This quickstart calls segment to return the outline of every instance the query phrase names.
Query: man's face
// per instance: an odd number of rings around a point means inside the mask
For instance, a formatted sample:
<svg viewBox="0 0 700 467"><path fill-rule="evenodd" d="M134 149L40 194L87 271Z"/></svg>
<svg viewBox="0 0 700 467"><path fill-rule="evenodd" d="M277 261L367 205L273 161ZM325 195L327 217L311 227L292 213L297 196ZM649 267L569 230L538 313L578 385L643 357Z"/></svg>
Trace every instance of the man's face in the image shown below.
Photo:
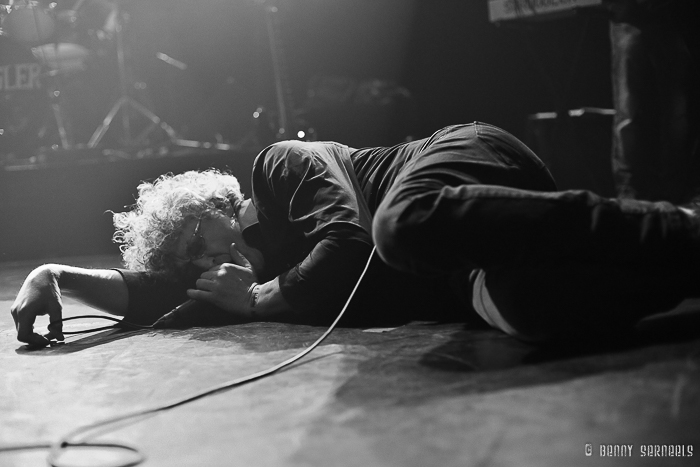
<svg viewBox="0 0 700 467"><path fill-rule="evenodd" d="M200 222L198 218L189 219L184 225L175 247L174 253L176 257L184 261L189 261L195 266L203 270L208 270L217 265L231 262L231 244L245 245L240 226L236 218L232 218L220 211L212 211L203 216ZM188 248L195 240L195 231L199 222L198 234L204 241L202 250L198 253L203 256L191 260L188 254Z"/></svg>

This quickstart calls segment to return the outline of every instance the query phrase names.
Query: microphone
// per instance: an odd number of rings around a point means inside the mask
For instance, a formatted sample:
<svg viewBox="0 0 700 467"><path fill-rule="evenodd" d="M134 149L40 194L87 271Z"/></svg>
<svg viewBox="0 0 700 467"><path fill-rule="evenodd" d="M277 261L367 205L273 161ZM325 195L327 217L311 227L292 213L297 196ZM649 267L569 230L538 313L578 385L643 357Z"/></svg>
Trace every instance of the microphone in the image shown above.
<svg viewBox="0 0 700 467"><path fill-rule="evenodd" d="M197 300L190 299L176 307L172 310L157 320L153 325L154 329L174 328L182 326L186 323L188 316L198 309L200 304Z"/></svg>

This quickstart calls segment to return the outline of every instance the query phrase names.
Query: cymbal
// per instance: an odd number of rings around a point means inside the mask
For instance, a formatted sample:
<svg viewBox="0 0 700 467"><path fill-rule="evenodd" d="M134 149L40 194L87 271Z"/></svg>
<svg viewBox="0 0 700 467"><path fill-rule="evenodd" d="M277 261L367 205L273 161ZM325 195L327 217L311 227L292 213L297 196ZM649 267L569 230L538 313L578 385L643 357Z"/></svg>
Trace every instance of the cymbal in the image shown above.
<svg viewBox="0 0 700 467"><path fill-rule="evenodd" d="M77 44L71 43L51 43L31 48L33 55L43 64L53 70L59 71L63 73L82 70L86 59L90 56L91 52L86 48Z"/></svg>

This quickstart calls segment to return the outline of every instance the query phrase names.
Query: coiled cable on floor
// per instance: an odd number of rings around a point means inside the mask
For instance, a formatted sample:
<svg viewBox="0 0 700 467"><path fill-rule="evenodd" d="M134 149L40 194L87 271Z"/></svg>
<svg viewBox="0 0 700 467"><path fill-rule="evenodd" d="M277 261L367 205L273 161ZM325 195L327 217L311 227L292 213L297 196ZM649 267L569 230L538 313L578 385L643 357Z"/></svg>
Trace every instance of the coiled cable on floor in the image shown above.
<svg viewBox="0 0 700 467"><path fill-rule="evenodd" d="M52 444L39 444L19 446L0 447L0 452L30 449L50 449L47 459L48 464L53 467L69 467L69 464L60 462L61 457L69 448L107 448L130 452L134 454L136 458L120 464L115 464L109 467L132 467L141 463L147 458L138 448L124 443L94 442L75 440L81 436L86 439L90 432L124 422L171 409L208 396L224 390L240 386L267 377L296 362L317 348L333 331L349 306L367 271L376 251L376 246L371 252L366 264L344 306L334 321L322 335L307 348L288 359L270 368L239 378L222 383L194 394L165 404L112 417L76 428ZM74 333L92 332L97 329L73 332ZM97 315L85 315L85 317L97 317ZM150 328L150 326L137 326L141 328ZM77 318L65 318L64 321ZM114 328L109 326L105 329Z"/></svg>
<svg viewBox="0 0 700 467"><path fill-rule="evenodd" d="M118 329L126 327L133 329L153 329L153 325L140 325L128 322L120 319L102 315L81 315L77 316L64 318L55 322L64 322L72 320L93 318L109 320L116 322L117 324L77 331L62 331L63 334L68 335L82 334L95 332L105 330ZM55 323L53 322L49 324Z"/></svg>

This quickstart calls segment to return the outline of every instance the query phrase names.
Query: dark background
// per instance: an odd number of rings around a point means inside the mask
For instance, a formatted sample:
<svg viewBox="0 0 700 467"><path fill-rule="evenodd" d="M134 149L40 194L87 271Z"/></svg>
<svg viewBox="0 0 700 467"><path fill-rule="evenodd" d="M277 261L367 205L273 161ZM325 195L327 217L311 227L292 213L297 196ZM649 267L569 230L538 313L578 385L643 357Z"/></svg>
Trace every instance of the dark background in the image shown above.
<svg viewBox="0 0 700 467"><path fill-rule="evenodd" d="M549 163L564 188L590 188L609 195L609 120L541 122L528 121L528 115L538 112L562 111L583 106L611 107L608 21L598 12L552 21L495 25L488 21L487 0L289 0L279 3L279 42L284 52L289 86L300 125L315 129L318 139L339 141L354 147L395 144L410 138L424 138L445 125L479 120L500 126L529 143ZM267 142L260 131L261 122L251 115L260 106L274 122L276 98L263 4L252 0L153 0L119 2L130 18L125 27L127 61L134 82L145 83L137 97L187 139L237 143L256 135L258 146ZM191 152L186 155L139 159L78 160L79 156L64 160L50 155L46 164L19 169L6 165L0 175L0 261L57 256L118 252L111 240L112 226L108 210L120 211L133 202L138 181L151 179L164 172L212 167L231 168L238 174L245 192L248 188L247 172L259 147L254 144L241 152ZM107 40L86 71L69 78L65 93L78 135L89 135L117 97L118 83L112 46ZM155 58L160 51L188 65L184 71ZM115 144L108 133L104 144Z"/></svg>
<svg viewBox="0 0 700 467"><path fill-rule="evenodd" d="M402 132L421 138L447 124L478 120L496 124L524 138L526 114L585 106L610 107L608 22L600 13L537 23L496 25L488 21L487 0L289 0L279 3L280 34L296 107L305 107L309 85L317 76L337 76L360 82L373 79L389 81L406 88L411 94L410 105L400 105L403 129L394 129L389 121L382 120L384 135L363 136L363 121L391 111L380 106L324 108L311 122L321 139L338 139L336 135L346 136L342 142L353 145L393 144ZM158 112L179 129L186 127L206 138L205 128L221 130L231 139L243 132L253 110L260 104L274 108L274 93L270 56L262 6L251 0L227 1L217 0L132 2L131 42L138 44L135 57L137 71L147 83ZM185 72L152 58L158 50L189 64ZM347 114L341 125L341 118L333 114Z"/></svg>

